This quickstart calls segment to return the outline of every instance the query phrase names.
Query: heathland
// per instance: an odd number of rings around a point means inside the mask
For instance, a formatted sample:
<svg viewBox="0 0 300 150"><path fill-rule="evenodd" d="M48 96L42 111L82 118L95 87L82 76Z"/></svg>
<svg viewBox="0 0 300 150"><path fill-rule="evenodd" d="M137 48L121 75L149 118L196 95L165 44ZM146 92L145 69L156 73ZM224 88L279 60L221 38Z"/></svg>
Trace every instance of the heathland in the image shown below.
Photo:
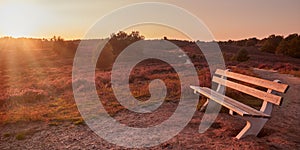
<svg viewBox="0 0 300 150"><path fill-rule="evenodd" d="M46 148L56 149L61 148L109 148L122 149L99 138L86 126L77 108L74 98L72 84L72 69L75 54L78 46L82 40L74 40L66 41L60 37L54 37L50 39L39 39L2 37L0 43L0 149L8 149L31 148L35 149ZM170 140L153 149L184 148L229 148L233 147L255 149L296 149L300 147L299 122L299 111L300 105L297 93L300 89L300 35L292 34L286 37L272 35L264 39L253 38L236 41L217 41L221 50L227 67L233 71L272 80L277 78L291 86L284 100L283 106L274 109L273 116L264 128L258 137L248 137L237 142L234 137L244 125L243 121L225 114L228 110L222 109L221 113L211 128L203 134L198 134L198 127L203 113L197 111L189 124L181 133ZM209 70L205 57L197 45L197 41L184 41L172 39L145 40L137 31L127 35L124 31L111 35L98 60L95 70L95 81L98 94L107 112L117 120L130 126L148 126L158 124L171 115L175 110L180 98L180 81L174 68L165 62L155 59L148 59L141 62L132 70L129 79L131 93L137 99L143 101L149 99L150 95L148 85L153 79L162 79L166 84L168 91L164 103L155 113L147 114L138 114L128 111L116 100L111 84L111 68L113 63L124 48L133 43L140 40L151 42L166 40L176 45L185 52L195 66L201 86L211 87L211 73L215 70ZM257 108L261 103L256 102L254 98L244 94L234 92L229 89L226 93ZM174 53L174 49L161 48L164 53ZM100 42L105 40L83 40L93 42ZM201 106L204 100L200 97L199 106Z"/></svg>

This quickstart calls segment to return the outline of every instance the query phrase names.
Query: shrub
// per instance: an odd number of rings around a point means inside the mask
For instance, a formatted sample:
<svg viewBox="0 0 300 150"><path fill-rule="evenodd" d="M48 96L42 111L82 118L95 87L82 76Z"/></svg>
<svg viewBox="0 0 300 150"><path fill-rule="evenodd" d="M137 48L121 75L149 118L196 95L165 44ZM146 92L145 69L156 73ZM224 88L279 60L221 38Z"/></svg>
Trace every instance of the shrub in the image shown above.
<svg viewBox="0 0 300 150"><path fill-rule="evenodd" d="M24 140L25 138L25 133L19 133L16 135L16 139L19 140Z"/></svg>
<svg viewBox="0 0 300 150"><path fill-rule="evenodd" d="M247 61L250 57L249 58L247 50L243 49L240 49L236 55L235 54L234 60L241 62Z"/></svg>
<svg viewBox="0 0 300 150"><path fill-rule="evenodd" d="M10 133L7 133L3 134L3 137L10 137L12 135Z"/></svg>
<svg viewBox="0 0 300 150"><path fill-rule="evenodd" d="M77 46L77 45L73 43L75 42L70 41L66 41L62 38L59 35L56 39L55 35L51 40L53 42L52 49L52 50L60 56L67 57L74 57L74 56L76 52Z"/></svg>

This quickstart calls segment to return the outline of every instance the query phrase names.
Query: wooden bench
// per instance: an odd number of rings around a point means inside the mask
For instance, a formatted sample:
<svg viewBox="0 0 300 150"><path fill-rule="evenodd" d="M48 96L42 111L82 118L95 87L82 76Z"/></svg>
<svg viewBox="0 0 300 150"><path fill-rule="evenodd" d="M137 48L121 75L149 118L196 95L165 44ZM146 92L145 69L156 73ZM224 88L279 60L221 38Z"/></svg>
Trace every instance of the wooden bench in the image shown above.
<svg viewBox="0 0 300 150"><path fill-rule="evenodd" d="M194 90L194 93L197 93L207 97L207 100L201 109L203 110L211 100L229 109L229 112L231 115L238 114L239 117L247 121L246 125L235 138L239 139L249 135L257 135L271 116L273 105L281 105L282 101L282 97L277 94L280 93L285 93L289 86L285 84L281 84L279 80L270 81L237 73L231 72L229 70L225 70L217 69L214 76L213 75L212 81L218 84L216 91L206 87L193 86L189 86ZM256 109L222 94L221 89L227 87L247 94L257 98L263 100L260 110ZM253 87L248 85L251 85L262 87L268 89L267 91L263 91Z"/></svg>

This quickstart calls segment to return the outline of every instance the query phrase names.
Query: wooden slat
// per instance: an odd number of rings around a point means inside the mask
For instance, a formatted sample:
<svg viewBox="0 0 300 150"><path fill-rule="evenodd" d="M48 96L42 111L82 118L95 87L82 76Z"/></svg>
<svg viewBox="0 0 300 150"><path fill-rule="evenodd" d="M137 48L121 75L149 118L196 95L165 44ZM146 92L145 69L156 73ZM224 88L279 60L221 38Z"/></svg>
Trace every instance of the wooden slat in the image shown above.
<svg viewBox="0 0 300 150"><path fill-rule="evenodd" d="M217 69L215 73L216 74L223 76L241 81L255 85L256 85L267 88L267 89L271 89L283 93L287 91L288 85L274 82L271 81L258 78L249 76L236 73L219 69Z"/></svg>
<svg viewBox="0 0 300 150"><path fill-rule="evenodd" d="M204 87L189 86L195 91L216 102L224 106L242 116L262 117L269 118L270 116L249 106L246 105L231 98L221 94L208 88Z"/></svg>
<svg viewBox="0 0 300 150"><path fill-rule="evenodd" d="M225 86L242 92L253 96L260 99L270 102L277 105L280 105L282 98L282 97L275 95L274 95L270 93L264 92L254 88L250 87L237 83L214 76L213 78L213 82L215 82L221 84Z"/></svg>

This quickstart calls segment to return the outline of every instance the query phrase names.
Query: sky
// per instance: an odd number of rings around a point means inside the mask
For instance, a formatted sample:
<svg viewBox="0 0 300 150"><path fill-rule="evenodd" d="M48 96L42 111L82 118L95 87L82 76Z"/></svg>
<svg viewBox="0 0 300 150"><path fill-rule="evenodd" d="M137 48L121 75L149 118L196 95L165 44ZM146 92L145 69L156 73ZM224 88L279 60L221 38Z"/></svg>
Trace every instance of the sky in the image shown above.
<svg viewBox="0 0 300 150"><path fill-rule="evenodd" d="M132 4L144 2L161 2L178 6L191 13L204 23L217 41L224 40L236 40L254 37L261 38L267 37L272 34L276 34L286 36L293 33L300 33L300 0L232 0L177 0L157 0L153 1L137 0L74 0L70 1L64 0L0 0L0 37L6 36L19 37L48 38L55 36L60 36L66 39L76 39L89 38L85 36L91 27L104 16L109 14L119 8ZM137 30L148 39L160 39L166 36L169 38L183 39L187 38L183 32L167 26L145 24L133 25L124 30L128 32L133 30ZM105 33L97 35L101 38L109 37L110 33ZM170 15L170 19L180 20L176 14ZM125 16L120 22L127 20ZM144 15L142 9L141 11L140 16ZM182 25L189 25L182 21Z"/></svg>

